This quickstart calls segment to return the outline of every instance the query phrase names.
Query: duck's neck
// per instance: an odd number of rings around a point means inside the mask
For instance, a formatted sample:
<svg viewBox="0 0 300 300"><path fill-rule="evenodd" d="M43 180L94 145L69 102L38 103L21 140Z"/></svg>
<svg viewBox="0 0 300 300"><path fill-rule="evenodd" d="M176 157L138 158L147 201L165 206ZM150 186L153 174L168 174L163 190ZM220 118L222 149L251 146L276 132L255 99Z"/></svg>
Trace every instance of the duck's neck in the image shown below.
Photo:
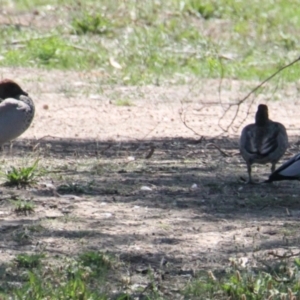
<svg viewBox="0 0 300 300"><path fill-rule="evenodd" d="M263 111L258 111L256 114L255 120L255 124L258 126L264 126L269 122L268 113L269 112Z"/></svg>

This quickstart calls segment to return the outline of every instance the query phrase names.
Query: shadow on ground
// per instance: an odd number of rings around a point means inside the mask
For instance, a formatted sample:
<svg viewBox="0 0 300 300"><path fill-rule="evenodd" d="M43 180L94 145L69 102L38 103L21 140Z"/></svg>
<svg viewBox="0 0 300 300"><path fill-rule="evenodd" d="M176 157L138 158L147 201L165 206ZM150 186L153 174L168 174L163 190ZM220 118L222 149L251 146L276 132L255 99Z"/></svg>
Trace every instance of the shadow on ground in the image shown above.
<svg viewBox="0 0 300 300"><path fill-rule="evenodd" d="M44 139L39 141L29 140L16 141L13 146L4 148L2 158L8 163L12 158L29 156L38 157L43 166L52 165L37 187L21 190L14 188L3 188L3 195L15 193L20 197L33 199L36 206L35 214L27 216L18 216L12 213L3 219L0 228L3 238L0 247L4 252L10 250L13 254L30 250L38 244L51 254L74 255L87 249L106 250L120 256L122 260L129 262L133 270L143 269L150 265L154 268L160 268L163 262L169 262L173 267L167 271L179 276L185 270L214 268L222 271L231 257L249 257L254 254L260 255L272 250L288 251L299 247L299 234L297 228L300 215L300 203L299 199L300 185L296 182L283 182L272 184L245 185L243 181L246 176L246 167L239 154L237 140L228 138L195 140L194 139L173 139L138 141L107 141ZM267 177L271 166L259 166L253 170L255 178L263 182ZM283 160L299 151L296 139L292 139L291 151L284 156ZM20 238L24 229L30 232L28 239ZM0 209L6 210L4 201ZM35 230L35 226L40 226L40 230ZM51 183L50 189L47 183Z"/></svg>

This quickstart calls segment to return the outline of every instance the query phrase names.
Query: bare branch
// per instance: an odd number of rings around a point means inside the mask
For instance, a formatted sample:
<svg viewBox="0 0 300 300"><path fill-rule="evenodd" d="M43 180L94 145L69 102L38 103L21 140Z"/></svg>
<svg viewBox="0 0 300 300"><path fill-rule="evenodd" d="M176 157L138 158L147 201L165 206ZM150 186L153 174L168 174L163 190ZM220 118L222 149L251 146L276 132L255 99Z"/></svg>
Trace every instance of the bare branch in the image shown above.
<svg viewBox="0 0 300 300"><path fill-rule="evenodd" d="M223 156L227 157L231 157L231 155L222 150L219 146L214 143L208 143L208 145L207 143L205 147L207 150L208 146L212 146L218 150L219 150L219 151Z"/></svg>
<svg viewBox="0 0 300 300"><path fill-rule="evenodd" d="M293 253L293 252L290 254L285 253L282 255L280 255L276 253L273 251L269 251L268 254L277 258L281 259L285 259L293 257L298 256L300 255L300 252L296 253Z"/></svg>
<svg viewBox="0 0 300 300"><path fill-rule="evenodd" d="M290 67L300 60L299 56L297 59L286 65L277 70L277 71L270 76L264 80L247 94L247 95L236 103L232 104L229 104L228 108L225 111L219 120L218 124L221 129L225 132L229 132L228 131L232 126L236 119L240 110L241 104L242 104L254 93L266 83L272 79L274 77L285 69ZM228 112L234 106L238 107L237 108L233 117L231 121L227 127L223 128L220 123ZM248 115L255 98L254 98L248 107L247 114ZM246 118L246 117L242 120L241 125Z"/></svg>
<svg viewBox="0 0 300 300"><path fill-rule="evenodd" d="M186 123L185 114L184 115L183 110L182 110L179 112L180 118L184 126L190 130L195 134L200 137L201 140L204 137L198 133ZM203 108L202 106L201 110Z"/></svg>
<svg viewBox="0 0 300 300"><path fill-rule="evenodd" d="M150 159L154 153L156 147L152 145L150 148L150 151L148 153L145 157L145 159Z"/></svg>

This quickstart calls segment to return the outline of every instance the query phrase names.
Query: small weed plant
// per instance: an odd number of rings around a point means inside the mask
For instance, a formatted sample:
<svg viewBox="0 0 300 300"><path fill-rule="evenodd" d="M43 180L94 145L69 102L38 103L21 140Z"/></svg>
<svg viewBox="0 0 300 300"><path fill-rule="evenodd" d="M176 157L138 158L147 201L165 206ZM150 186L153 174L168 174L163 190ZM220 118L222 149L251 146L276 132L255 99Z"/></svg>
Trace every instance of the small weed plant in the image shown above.
<svg viewBox="0 0 300 300"><path fill-rule="evenodd" d="M34 204L32 202L24 200L18 199L17 200L13 200L11 201L14 207L14 212L17 214L22 214L26 215L30 214L34 212Z"/></svg>
<svg viewBox="0 0 300 300"><path fill-rule="evenodd" d="M9 186L13 186L22 187L36 183L37 179L41 174L38 170L38 160L36 160L31 166L27 167L20 167L18 168L13 166L10 170L7 171L3 174L6 179L5 185Z"/></svg>

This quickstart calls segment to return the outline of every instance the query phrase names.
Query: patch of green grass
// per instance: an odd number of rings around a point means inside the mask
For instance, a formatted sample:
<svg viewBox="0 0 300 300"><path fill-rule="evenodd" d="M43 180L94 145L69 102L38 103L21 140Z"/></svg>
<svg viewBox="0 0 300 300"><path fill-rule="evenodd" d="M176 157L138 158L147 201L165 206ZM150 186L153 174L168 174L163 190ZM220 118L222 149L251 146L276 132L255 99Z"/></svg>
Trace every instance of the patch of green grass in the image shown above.
<svg viewBox="0 0 300 300"><path fill-rule="evenodd" d="M11 201L14 206L14 212L18 214L23 214L25 215L30 214L34 212L34 204L32 202L28 201L26 201L18 199L17 201L13 200Z"/></svg>
<svg viewBox="0 0 300 300"><path fill-rule="evenodd" d="M119 99L115 101L114 100L114 104L117 106L132 106L134 105L132 101L129 99Z"/></svg>
<svg viewBox="0 0 300 300"><path fill-rule="evenodd" d="M210 1L204 1L190 0L185 2L185 9L191 13L203 18L206 19L214 18L218 16L218 8L216 2Z"/></svg>
<svg viewBox="0 0 300 300"><path fill-rule="evenodd" d="M40 272L29 272L28 275L29 281L22 286L23 287L12 292L14 299L22 299L26 300L33 299L39 300L46 299L52 300L57 299L92 299L107 300L106 296L99 291L94 291L88 286L86 278L89 276L89 271L85 269L78 265L78 268L72 277L68 278L63 270L51 270L43 276Z"/></svg>
<svg viewBox="0 0 300 300"><path fill-rule="evenodd" d="M41 259L45 257L43 254L32 254L32 255L24 253L25 254L19 254L14 260L14 262L18 268L22 268L31 269L35 268L40 267L41 263Z"/></svg>
<svg viewBox="0 0 300 300"><path fill-rule="evenodd" d="M244 299L285 299L285 297L289 297L289 299L294 299L293 296L299 296L299 289L300 287L298 277L300 274L300 261L297 257L292 265L288 266L285 262L281 262L275 267L265 271L261 270L259 271L252 269L244 269L240 270L233 268L229 270L224 274L220 276L215 276L211 271L206 275L202 275L198 278L191 281L184 290L183 293L187 299L206 299L227 299L229 298L233 300Z"/></svg>
<svg viewBox="0 0 300 300"><path fill-rule="evenodd" d="M41 176L41 173L38 169L38 160L36 160L31 166L27 167L20 167L18 168L13 166L12 168L1 175L6 179L5 185L9 186L13 186L24 187L24 186L36 183L38 177Z"/></svg>
<svg viewBox="0 0 300 300"><path fill-rule="evenodd" d="M57 35L53 35L55 36L29 40L25 42L25 46L20 49L7 49L5 52L5 59L1 63L9 66L20 65L28 67L32 67L37 66L45 68L72 69L85 69L102 62L107 56L102 50L98 52L80 46L72 43L71 41L64 39Z"/></svg>
<svg viewBox="0 0 300 300"><path fill-rule="evenodd" d="M0 66L17 66L83 70L100 69L106 75L99 79L106 82L130 85L167 82L184 83L191 77L210 78L218 78L223 76L228 78L252 80L264 79L280 67L297 57L300 49L300 40L295 29L300 25L299 17L300 7L295 2L280 0L253 1L221 0L165 0L145 0L142 5L134 0L129 0L116 5L108 0L101 1L89 0L83 2L28 0L14 3L15 8L30 11L34 9L46 14L50 6L55 17L51 24L50 37L45 37L45 29L36 26L26 27L14 26L14 23L3 28L0 33L1 57ZM295 66L278 75L285 81L294 81L300 79L300 69ZM123 68L116 68L109 63L112 56ZM66 19L64 26L55 20ZM3 4L4 10L8 2Z"/></svg>
<svg viewBox="0 0 300 300"><path fill-rule="evenodd" d="M75 33L80 35L81 34L85 34L89 33L94 34L105 34L109 32L110 24L110 23L109 19L104 16L99 14L94 14L84 13L79 17L74 17L71 23L72 26Z"/></svg>
<svg viewBox="0 0 300 300"><path fill-rule="evenodd" d="M15 260L16 273L20 267L29 269L26 276L22 275L23 281L22 286L18 288L14 287L8 288L6 292L12 299L37 300L47 299L51 300L62 299L71 299L76 300L80 299L101 300L105 300L110 299L111 290L106 282L108 273L113 266L111 258L108 258L108 255L94 252L84 253L75 259L66 259L55 264L41 264L42 255L29 255L23 254L18 256ZM124 297L128 294L124 293L118 297L115 297L116 300L129 299Z"/></svg>
<svg viewBox="0 0 300 300"><path fill-rule="evenodd" d="M98 277L102 275L114 266L116 263L115 259L113 259L113 257L106 253L91 251L84 253L79 256L79 261L82 265L90 268L93 272L96 277Z"/></svg>
<svg viewBox="0 0 300 300"><path fill-rule="evenodd" d="M76 183L72 182L74 183L68 183L60 185L57 187L57 191L60 193L67 194L88 194L90 193L92 188L93 182L90 182L85 185L79 184L80 183Z"/></svg>

